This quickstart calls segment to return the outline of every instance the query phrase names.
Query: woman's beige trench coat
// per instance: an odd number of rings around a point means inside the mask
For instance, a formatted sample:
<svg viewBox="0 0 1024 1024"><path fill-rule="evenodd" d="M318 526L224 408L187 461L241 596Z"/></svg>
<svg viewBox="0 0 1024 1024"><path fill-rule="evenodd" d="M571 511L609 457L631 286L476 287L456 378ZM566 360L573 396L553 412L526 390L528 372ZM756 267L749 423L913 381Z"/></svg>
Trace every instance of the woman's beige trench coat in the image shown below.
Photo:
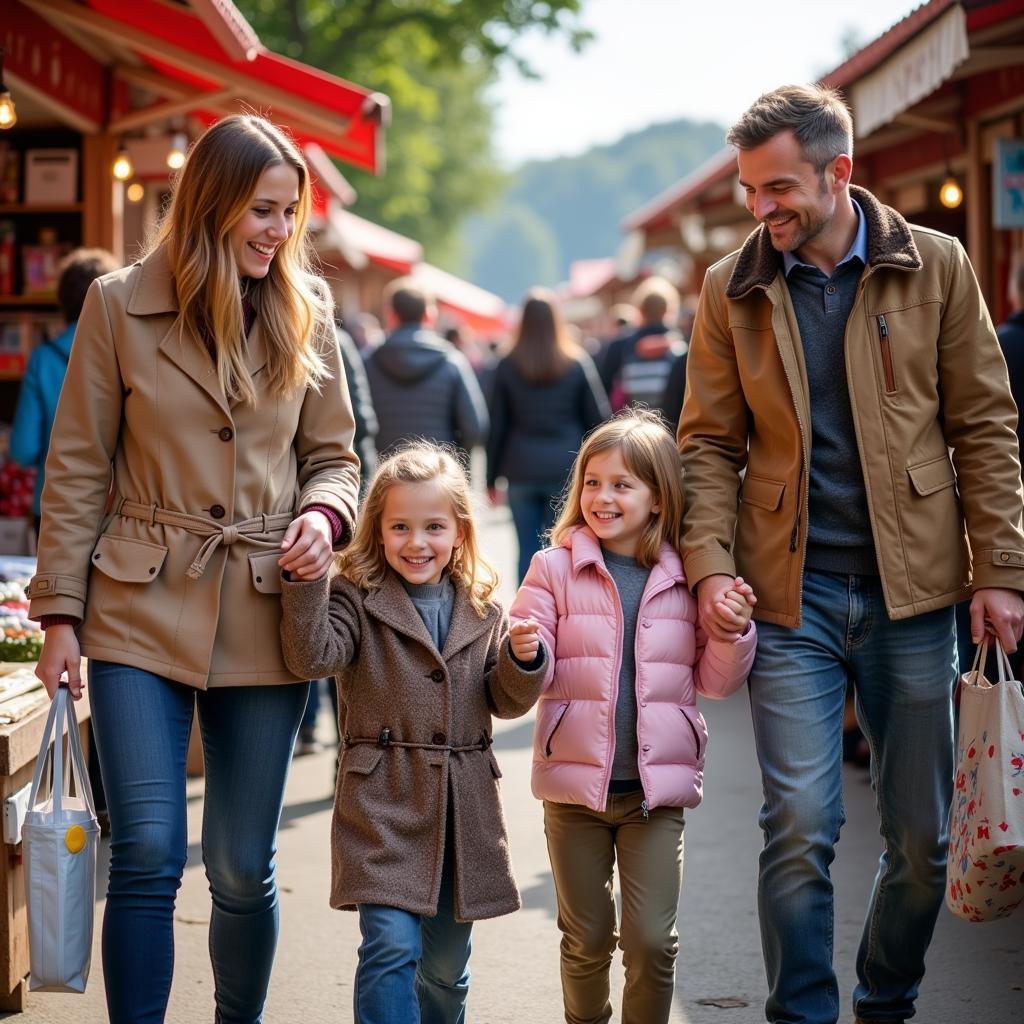
<svg viewBox="0 0 1024 1024"><path fill-rule="evenodd" d="M78 326L47 459L38 571L29 588L32 618L61 613L83 618L80 636L84 656L138 667L199 688L296 681L283 662L280 646L280 542L288 521L312 503L331 506L351 530L358 484L358 461L352 450L353 420L337 343L325 355L332 376L318 392L308 388L282 399L268 394L265 377L266 351L258 315L247 340L247 361L258 396L255 406L227 401L204 343L176 328L177 300L166 258L159 250L138 264L102 278L91 287Z"/></svg>

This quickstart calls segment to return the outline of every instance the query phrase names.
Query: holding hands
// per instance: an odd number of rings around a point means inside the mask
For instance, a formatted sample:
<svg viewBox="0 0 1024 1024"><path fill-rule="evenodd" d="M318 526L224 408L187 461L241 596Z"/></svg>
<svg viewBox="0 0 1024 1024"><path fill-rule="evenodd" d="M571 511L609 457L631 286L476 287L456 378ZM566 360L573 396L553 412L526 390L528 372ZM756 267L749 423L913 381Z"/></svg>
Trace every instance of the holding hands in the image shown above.
<svg viewBox="0 0 1024 1024"><path fill-rule="evenodd" d="M531 664L536 658L540 649L540 637L538 623L532 619L526 619L517 622L511 626L509 633L509 639L512 656L518 661L524 664Z"/></svg>
<svg viewBox="0 0 1024 1024"><path fill-rule="evenodd" d="M746 633L757 599L751 587L742 578L715 574L702 580L698 588L698 595L701 623L712 638L725 641L736 641Z"/></svg>

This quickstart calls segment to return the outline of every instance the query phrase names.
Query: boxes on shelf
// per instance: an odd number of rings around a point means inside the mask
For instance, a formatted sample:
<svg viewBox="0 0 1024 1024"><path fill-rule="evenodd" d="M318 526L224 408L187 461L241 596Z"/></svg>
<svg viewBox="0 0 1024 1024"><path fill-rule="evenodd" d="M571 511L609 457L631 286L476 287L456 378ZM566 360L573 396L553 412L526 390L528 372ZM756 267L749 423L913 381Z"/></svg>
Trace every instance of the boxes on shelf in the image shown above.
<svg viewBox="0 0 1024 1024"><path fill-rule="evenodd" d="M55 314L42 312L18 312L4 315L0 320L0 379L20 379L24 374L28 359L33 348L45 341L56 337L63 328L63 319Z"/></svg>
<svg viewBox="0 0 1024 1024"><path fill-rule="evenodd" d="M30 149L25 152L25 204L69 204L77 201L78 151L72 148L50 149Z"/></svg>

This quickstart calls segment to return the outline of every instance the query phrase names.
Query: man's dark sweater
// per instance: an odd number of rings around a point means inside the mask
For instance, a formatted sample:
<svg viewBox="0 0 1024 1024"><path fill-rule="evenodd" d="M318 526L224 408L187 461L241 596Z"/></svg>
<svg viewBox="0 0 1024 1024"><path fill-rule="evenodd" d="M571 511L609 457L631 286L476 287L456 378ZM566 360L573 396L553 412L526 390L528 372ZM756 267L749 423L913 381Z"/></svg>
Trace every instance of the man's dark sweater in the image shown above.
<svg viewBox="0 0 1024 1024"><path fill-rule="evenodd" d="M858 208L859 232L850 250L829 277L817 268L803 263L793 254L784 254L786 280L795 311L808 379L812 432L809 474L807 568L849 574L878 574L871 526L866 513L867 499L848 390L845 356L845 331L866 259L866 225Z"/></svg>

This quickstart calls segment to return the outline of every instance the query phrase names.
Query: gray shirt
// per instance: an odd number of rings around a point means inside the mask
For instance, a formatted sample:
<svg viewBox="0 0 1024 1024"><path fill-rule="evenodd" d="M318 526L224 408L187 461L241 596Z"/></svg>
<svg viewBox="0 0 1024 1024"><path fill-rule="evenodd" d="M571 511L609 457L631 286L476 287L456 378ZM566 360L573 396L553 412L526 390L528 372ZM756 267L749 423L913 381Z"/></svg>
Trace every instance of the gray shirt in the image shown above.
<svg viewBox="0 0 1024 1024"><path fill-rule="evenodd" d="M622 657L615 713L615 750L611 775L612 781L639 779L638 756L635 641L637 623L642 597L651 569L640 566L634 558L616 554L603 549L605 564L616 586L623 615Z"/></svg>
<svg viewBox="0 0 1024 1024"><path fill-rule="evenodd" d="M449 630L454 602L454 587L449 577L445 575L438 584L412 584L402 579L403 585L417 611L424 623L438 651L442 650Z"/></svg>

